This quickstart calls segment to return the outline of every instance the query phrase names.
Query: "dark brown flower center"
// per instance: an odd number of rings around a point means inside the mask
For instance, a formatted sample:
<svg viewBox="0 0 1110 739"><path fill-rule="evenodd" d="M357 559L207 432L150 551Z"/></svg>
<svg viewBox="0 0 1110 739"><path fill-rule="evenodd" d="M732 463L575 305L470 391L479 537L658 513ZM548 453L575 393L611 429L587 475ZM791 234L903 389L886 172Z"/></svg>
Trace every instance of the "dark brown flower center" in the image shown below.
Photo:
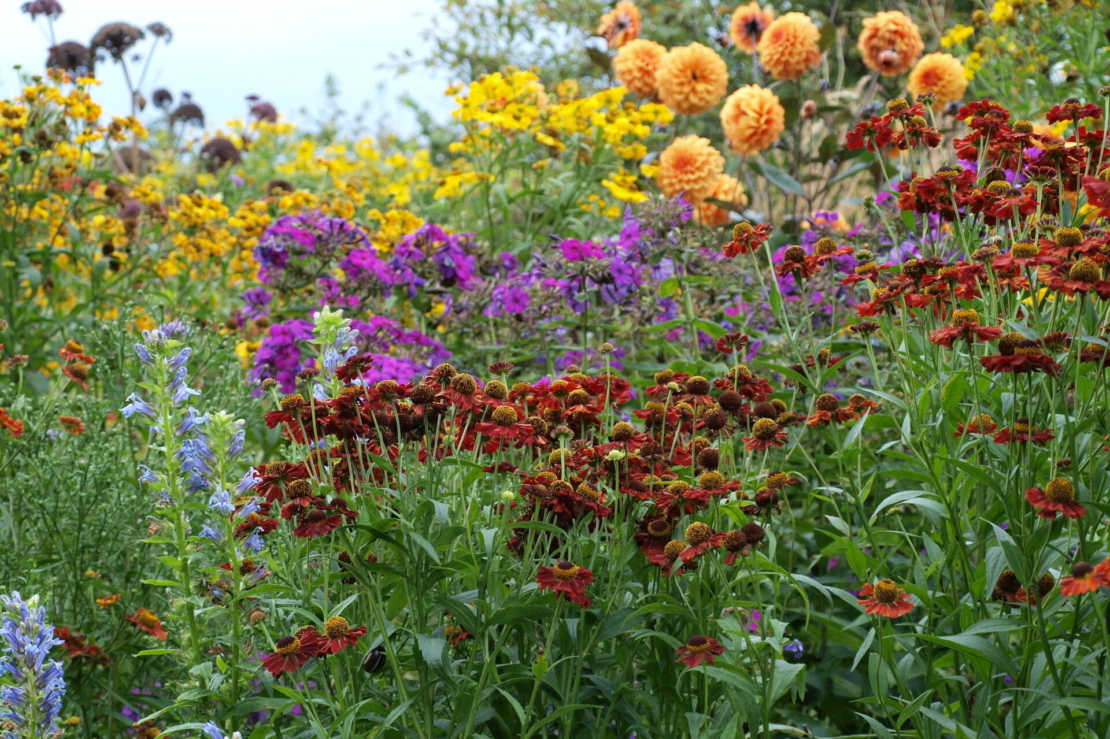
<svg viewBox="0 0 1110 739"><path fill-rule="evenodd" d="M282 656L288 656L299 653L301 645L300 640L295 637L287 636L277 640L275 652Z"/></svg>
<svg viewBox="0 0 1110 739"><path fill-rule="evenodd" d="M881 579L874 585L874 597L880 603L889 605L896 603L899 598L900 589L896 583L888 579Z"/></svg>
<svg viewBox="0 0 1110 739"><path fill-rule="evenodd" d="M1088 576L1093 572L1095 568L1087 562L1077 562L1072 569L1072 576L1077 579L1082 579Z"/></svg>
<svg viewBox="0 0 1110 739"><path fill-rule="evenodd" d="M553 569L554 574L556 578L562 581L569 581L574 580L578 572L581 568L568 561L559 561Z"/></svg>
<svg viewBox="0 0 1110 739"><path fill-rule="evenodd" d="M688 651L695 653L701 653L706 651L712 646L707 637L698 635L691 638L686 644Z"/></svg>
<svg viewBox="0 0 1110 739"><path fill-rule="evenodd" d="M1045 488L1045 495L1052 502L1061 504L1075 501L1075 489L1072 483L1068 480L1064 478L1056 478L1049 482Z"/></svg>

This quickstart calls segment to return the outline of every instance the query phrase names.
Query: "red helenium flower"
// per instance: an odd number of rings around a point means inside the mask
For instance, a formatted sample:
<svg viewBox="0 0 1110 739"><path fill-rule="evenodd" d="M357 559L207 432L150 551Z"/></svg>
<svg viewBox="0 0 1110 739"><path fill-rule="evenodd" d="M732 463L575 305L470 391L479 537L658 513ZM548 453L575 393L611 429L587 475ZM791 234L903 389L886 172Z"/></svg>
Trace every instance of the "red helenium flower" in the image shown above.
<svg viewBox="0 0 1110 739"><path fill-rule="evenodd" d="M536 580L541 590L551 590L559 597L564 597L584 608L592 607L592 601L585 593L586 586L595 580L591 570L576 565L568 561L563 560L556 563L555 567L540 567Z"/></svg>

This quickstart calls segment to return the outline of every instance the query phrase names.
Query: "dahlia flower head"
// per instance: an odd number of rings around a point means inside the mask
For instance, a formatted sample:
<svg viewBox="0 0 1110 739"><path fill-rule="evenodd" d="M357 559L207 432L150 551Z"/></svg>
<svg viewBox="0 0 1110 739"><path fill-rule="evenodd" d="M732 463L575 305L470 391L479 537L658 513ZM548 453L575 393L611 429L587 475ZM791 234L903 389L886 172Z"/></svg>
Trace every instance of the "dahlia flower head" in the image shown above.
<svg viewBox="0 0 1110 739"><path fill-rule="evenodd" d="M720 174L717 178L715 188L707 197L716 200L728 203L739 209L746 207L748 203L748 198L742 184L735 178L727 174ZM723 225L731 219L730 211L707 201L703 201L695 208L695 218L705 226L714 227Z"/></svg>
<svg viewBox="0 0 1110 739"><path fill-rule="evenodd" d="M688 46L671 49L660 61L656 79L656 86L660 100L678 114L697 115L710 109L723 98L727 90L729 76L726 63L714 50L695 42Z"/></svg>
<svg viewBox="0 0 1110 739"><path fill-rule="evenodd" d="M762 9L758 2L751 3L737 7L731 16L729 26L729 37L735 47L750 55L755 55L757 45L763 34L774 20L774 12L771 8Z"/></svg>
<svg viewBox="0 0 1110 739"><path fill-rule="evenodd" d="M937 96L933 109L939 109L950 103L961 99L969 84L963 64L953 55L941 52L924 55L910 73L907 82L907 89L917 97L931 92Z"/></svg>
<svg viewBox="0 0 1110 739"><path fill-rule="evenodd" d="M757 45L757 50L761 64L776 80L796 79L820 61L821 53L818 43L820 35L818 28L808 16L799 12L790 12L774 20L763 34Z"/></svg>
<svg viewBox="0 0 1110 739"><path fill-rule="evenodd" d="M856 44L868 68L885 76L893 76L904 73L911 69L920 57L925 47L919 29L913 21L903 13L896 11L882 11L863 21L863 29Z"/></svg>
<svg viewBox="0 0 1110 739"><path fill-rule="evenodd" d="M617 78L624 87L642 97L654 97L657 92L656 78L660 64L667 51L661 44L645 39L636 39L621 47L613 60L613 68Z"/></svg>
<svg viewBox="0 0 1110 739"><path fill-rule="evenodd" d="M596 33L605 39L611 48L620 48L639 37L642 26L642 14L636 5L629 0L620 0L610 12L604 14L601 19Z"/></svg>
<svg viewBox="0 0 1110 739"><path fill-rule="evenodd" d="M681 194L689 202L693 204L699 203L716 189L718 176L724 171L724 157L714 148L709 140L695 135L687 135L676 139L660 155L656 179L665 197L672 198Z"/></svg>
<svg viewBox="0 0 1110 739"><path fill-rule="evenodd" d="M748 85L733 92L726 101L721 111L722 128L733 150L743 155L751 155L765 150L775 143L785 128L785 111L778 98L771 90L754 85Z"/></svg>

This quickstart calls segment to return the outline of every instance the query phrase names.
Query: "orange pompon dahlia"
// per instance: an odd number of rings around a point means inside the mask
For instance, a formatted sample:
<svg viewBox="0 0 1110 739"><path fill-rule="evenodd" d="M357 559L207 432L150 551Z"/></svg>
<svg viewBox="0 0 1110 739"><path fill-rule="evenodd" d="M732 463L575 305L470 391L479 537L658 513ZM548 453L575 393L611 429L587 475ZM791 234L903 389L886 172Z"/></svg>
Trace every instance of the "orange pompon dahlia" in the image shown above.
<svg viewBox="0 0 1110 739"><path fill-rule="evenodd" d="M628 0L620 0L611 11L602 16L597 32L599 36L604 37L611 48L619 48L639 37L642 26L642 14L636 5Z"/></svg>
<svg viewBox="0 0 1110 739"><path fill-rule="evenodd" d="M785 127L785 111L776 94L770 90L756 85L749 85L738 89L729 96L721 112L722 128L733 150L743 155L751 155L765 150L777 141Z"/></svg>
<svg viewBox="0 0 1110 739"><path fill-rule="evenodd" d="M906 592L890 579L880 579L876 584L866 583L859 593L860 597L857 602L866 609L867 614L876 614L889 618L896 618L906 614L913 610L914 606Z"/></svg>
<svg viewBox="0 0 1110 739"><path fill-rule="evenodd" d="M667 52L666 48L660 44L646 39L636 39L621 47L613 61L613 68L617 78L623 86L632 92L643 97L653 97L657 94L656 77L660 63Z"/></svg>
<svg viewBox="0 0 1110 739"><path fill-rule="evenodd" d="M807 15L799 12L790 12L773 21L763 34L757 45L757 49L762 66L777 80L796 79L819 62L821 54L818 44L820 34L818 28Z"/></svg>
<svg viewBox="0 0 1110 739"><path fill-rule="evenodd" d="M715 51L697 42L687 46L671 49L660 62L656 78L656 85L660 100L678 114L695 115L704 112L715 106L726 93L729 77L726 63Z"/></svg>
<svg viewBox="0 0 1110 739"><path fill-rule="evenodd" d="M756 51L756 46L764 33L774 20L774 12L771 8L762 9L757 1L745 5L738 6L732 15L729 26L729 35L734 46L750 55L754 55Z"/></svg>
<svg viewBox="0 0 1110 739"><path fill-rule="evenodd" d="M718 176L714 190L708 197L717 200L729 203L739 209L746 207L748 203L748 198L741 183L735 178L725 173ZM712 203L703 201L697 207L694 213L697 220L704 225L712 227L719 226L729 222L731 212Z"/></svg>
<svg viewBox="0 0 1110 739"><path fill-rule="evenodd" d="M907 81L907 89L917 97L931 92L936 95L935 110L961 98L966 90L968 82L963 65L958 59L950 54L938 52L924 55L912 70Z"/></svg>
<svg viewBox="0 0 1110 739"><path fill-rule="evenodd" d="M657 182L665 197L672 198L682 194L688 202L698 203L716 190L718 177L724 169L724 158L712 145L708 139L692 135L676 138L659 156L659 167L656 177Z"/></svg>
<svg viewBox="0 0 1110 739"><path fill-rule="evenodd" d="M924 44L918 28L914 22L902 12L896 11L883 11L863 21L863 30L858 38L857 46L867 67L886 76L901 74L911 69L924 50Z"/></svg>

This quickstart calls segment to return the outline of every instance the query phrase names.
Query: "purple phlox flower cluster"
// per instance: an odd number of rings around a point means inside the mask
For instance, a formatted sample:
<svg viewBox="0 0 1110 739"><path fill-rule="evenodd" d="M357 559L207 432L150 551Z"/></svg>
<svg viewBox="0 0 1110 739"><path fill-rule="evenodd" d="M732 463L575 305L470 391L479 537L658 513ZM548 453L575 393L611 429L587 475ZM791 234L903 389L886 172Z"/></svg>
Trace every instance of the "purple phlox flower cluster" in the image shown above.
<svg viewBox="0 0 1110 739"><path fill-rule="evenodd" d="M268 317L271 311L270 304L273 299L273 294L262 287L255 287L246 291L240 296L246 305L243 309L243 316L250 320L257 320Z"/></svg>
<svg viewBox="0 0 1110 739"><path fill-rule="evenodd" d="M368 351L373 360L372 366L363 376L364 382L371 383L387 379L401 382L408 382L425 373L437 365L450 359L451 354L440 341L415 329L407 329L398 322L384 317L376 316L365 321L353 320L351 325L360 332L360 346Z"/></svg>
<svg viewBox="0 0 1110 739"><path fill-rule="evenodd" d="M328 264L333 256L342 249L360 246L369 246L370 240L360 227L342 218L326 216L317 211L281 217L265 230L253 252L254 258L260 267L259 278L265 284L274 284L285 270L301 270L308 259L317 259Z"/></svg>
<svg viewBox="0 0 1110 739"><path fill-rule="evenodd" d="M17 591L7 595L0 595L4 610L0 638L3 642L3 655L0 659L0 675L6 675L12 683L0 687L0 721L3 725L0 735L3 739L50 739L61 735L58 719L66 686L61 662L47 658L51 648L63 642L55 638L53 629L46 621L45 608L39 606L35 596L25 602Z"/></svg>
<svg viewBox="0 0 1110 739"><path fill-rule="evenodd" d="M449 234L436 224L426 224L408 235L387 255L383 256L372 246L351 250L338 265L357 288L380 287L385 294L394 294L397 289L402 289L409 298L415 298L423 288L435 281L441 287L447 289L474 290L481 282L477 269L477 259L468 252L470 234Z"/></svg>
<svg viewBox="0 0 1110 739"><path fill-rule="evenodd" d="M334 306L341 308L358 308L362 302L362 298L357 295L344 293L344 286L332 277L323 277L317 280L317 286L320 293L319 304Z"/></svg>
<svg viewBox="0 0 1110 739"><path fill-rule="evenodd" d="M520 285L506 283L502 283L493 288L489 302L483 310L483 314L487 317L496 317L504 314L519 315L527 311L531 303L530 293Z"/></svg>
<svg viewBox="0 0 1110 739"><path fill-rule="evenodd" d="M439 226L430 223L422 226L414 232L404 237L393 253L405 260L420 261L430 258L438 274L440 284L447 288L457 287L462 290L474 290L480 281L477 271L477 263L475 257L466 250L474 234L449 234Z"/></svg>
<svg viewBox="0 0 1110 739"><path fill-rule="evenodd" d="M267 378L272 378L279 382L283 392L292 392L296 386L296 375L303 369L313 365L313 360L303 358L299 343L307 341L312 338L313 325L311 321L300 319L293 319L284 323L276 323L270 326L268 334L263 340L255 355L255 366L252 372L252 379L257 381Z"/></svg>

